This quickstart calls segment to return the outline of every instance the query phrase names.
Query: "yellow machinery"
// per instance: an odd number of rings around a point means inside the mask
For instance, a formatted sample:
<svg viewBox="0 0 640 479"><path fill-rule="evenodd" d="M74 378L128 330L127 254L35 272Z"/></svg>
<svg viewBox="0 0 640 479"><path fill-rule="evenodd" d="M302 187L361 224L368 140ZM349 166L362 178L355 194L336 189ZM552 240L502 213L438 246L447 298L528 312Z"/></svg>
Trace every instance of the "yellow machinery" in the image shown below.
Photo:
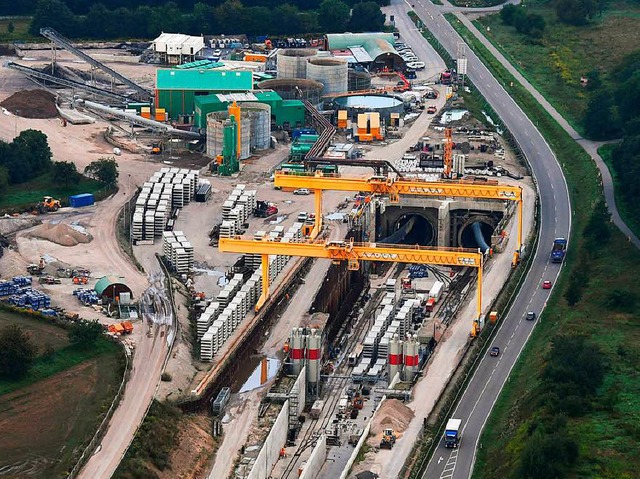
<svg viewBox="0 0 640 479"><path fill-rule="evenodd" d="M55 199L50 196L44 196L43 201L37 204L37 208L39 213L52 212L57 211L61 207L61 203L59 200Z"/></svg>
<svg viewBox="0 0 640 479"><path fill-rule="evenodd" d="M312 241L300 243L283 243L264 240L255 240L236 238L220 238L218 247L221 252L261 254L262 260L262 294L256 305L256 311L260 309L269 295L269 255L277 255L309 257L330 259L334 262L348 261L349 270L358 270L360 261L377 261L442 265L478 268L477 312L472 333L474 337L479 331L479 321L482 311L482 279L483 255L479 250L441 247L432 248L404 245L389 245L379 246L375 243L355 243L351 241Z"/></svg>
<svg viewBox="0 0 640 479"><path fill-rule="evenodd" d="M408 195L438 197L459 197L508 201L517 201L518 213L518 223L517 246L513 261L514 266L519 263L522 244L522 188L518 186L502 185L491 181L480 182L464 179L456 181L442 181L430 182L414 179L395 178L380 176L364 178L333 176L325 176L319 171L307 174L280 172L275 172L274 186L290 188L306 188L315 192L315 227L311 234L312 239L316 237L322 226L322 191L329 190L360 192L366 192L388 196L391 203L398 203L400 195Z"/></svg>
<svg viewBox="0 0 640 479"><path fill-rule="evenodd" d="M390 428L384 429L380 444L380 449L388 448L386 449L392 449L395 443L397 438L394 430Z"/></svg>

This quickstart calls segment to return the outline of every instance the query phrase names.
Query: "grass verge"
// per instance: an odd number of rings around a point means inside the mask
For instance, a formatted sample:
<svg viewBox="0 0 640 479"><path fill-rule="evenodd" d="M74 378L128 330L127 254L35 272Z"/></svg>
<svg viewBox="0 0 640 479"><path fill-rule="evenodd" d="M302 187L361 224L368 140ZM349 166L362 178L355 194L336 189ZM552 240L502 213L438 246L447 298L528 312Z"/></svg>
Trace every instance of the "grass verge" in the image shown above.
<svg viewBox="0 0 640 479"><path fill-rule="evenodd" d="M618 180L618 175L612 164L612 155L616 145L612 144L607 144L598 148L598 153L606 164L613 180L616 205L622 219L633 232L636 236L640 237L640 221L634 213L636 210L636 206L630 203L627 197L622 193L622 189Z"/></svg>
<svg viewBox="0 0 640 479"><path fill-rule="evenodd" d="M169 466L171 453L178 443L178 424L183 416L182 411L169 403L164 403L154 400L132 443L113 476L114 479L124 479L148 477L159 477L155 470L163 471Z"/></svg>
<svg viewBox="0 0 640 479"><path fill-rule="evenodd" d="M583 234L590 218L593 205L603 197L597 179L597 169L588 156L513 77L458 20L451 23L534 123L549 143L565 172L573 207L572 241L562 274L532 336L526 346L499 398L482 435L473 478L520 477L523 451L531 445L532 433L543 419L544 410L536 396L550 343L567 334L585 336L603 352L607 366L603 385L592 400L592 409L587 415L567 418L566 435L578 445L578 460L567 468L571 476L584 478L617 477L633 477L640 464L640 444L637 427L629 427L629 418L640 414L640 382L632 372L640 368L640 330L632 320L640 294L640 285L633 279L640 264L640 255L617 229L611 231L611 238L596 250L588 248ZM566 293L572 276L585 268L588 272L588 281L582 285L581 297L570 307L562 293ZM624 308L613 305L611 291L632 299Z"/></svg>
<svg viewBox="0 0 640 479"><path fill-rule="evenodd" d="M14 185L9 185L0 197L0 213L22 211L31 209L46 195L54 197L61 200L63 206L68 205L68 196L83 193L93 193L96 200L102 199L114 191L105 188L103 183L82 176L78 184L66 186L58 184L53 180L51 173L46 173L28 182Z"/></svg>

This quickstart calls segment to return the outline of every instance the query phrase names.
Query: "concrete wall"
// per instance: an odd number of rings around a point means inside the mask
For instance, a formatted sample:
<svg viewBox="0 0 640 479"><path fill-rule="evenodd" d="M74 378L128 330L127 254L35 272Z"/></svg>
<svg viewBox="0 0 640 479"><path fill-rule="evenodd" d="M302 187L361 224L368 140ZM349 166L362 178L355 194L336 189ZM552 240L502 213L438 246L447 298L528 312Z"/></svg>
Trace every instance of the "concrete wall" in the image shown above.
<svg viewBox="0 0 640 479"><path fill-rule="evenodd" d="M297 479L315 479L320 472L327 457L327 453L326 438L324 434L321 434L318 439L316 444L310 456L303 467L303 472Z"/></svg>
<svg viewBox="0 0 640 479"><path fill-rule="evenodd" d="M301 415L305 405L306 391L306 368L303 367L297 379L292 388L292 393L296 392L298 396L298 405L297 409L296 416L300 416Z"/></svg>
<svg viewBox="0 0 640 479"><path fill-rule="evenodd" d="M279 458L280 449L285 445L287 436L288 426L288 417L289 401L286 401L275 421L272 428L263 445L250 472L246 479L267 479L270 475L273 467Z"/></svg>

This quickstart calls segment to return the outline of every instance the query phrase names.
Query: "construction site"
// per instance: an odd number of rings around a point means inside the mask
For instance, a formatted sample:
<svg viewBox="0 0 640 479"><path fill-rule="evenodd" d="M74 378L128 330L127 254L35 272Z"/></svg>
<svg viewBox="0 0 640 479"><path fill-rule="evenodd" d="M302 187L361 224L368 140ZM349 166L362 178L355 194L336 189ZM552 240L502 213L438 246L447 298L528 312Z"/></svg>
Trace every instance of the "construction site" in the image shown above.
<svg viewBox="0 0 640 479"><path fill-rule="evenodd" d="M80 170L99 157L115 157L119 167L119 191L103 201L68 198L69 208L45 198L42 216L18 215L0 218L1 301L43 312L98 320L133 351L133 368L126 392L97 451L85 464L80 477L109 477L126 451L153 398L177 404L183 411L210 418L218 446L204 460L196 451L173 455L172 472L219 478L347 478L366 470L384 477L397 477L424 423L468 345L502 313L489 309L510 273L521 262L533 223L535 192L529 172L491 122L470 115L455 73L436 63L401 55L408 45L390 34L328 35L321 48L275 48L237 43L244 60L210 60L187 52L171 57L170 37L158 37L150 49L167 65L140 62L138 56L108 49L84 51L50 28L40 32L51 43L46 49L26 46L14 57L4 57L0 97L4 120L0 125L0 138L7 142L29 127L46 133L55 160L73 160ZM49 297L28 303L36 291ZM364 461L354 462L366 443ZM28 292L20 277L30 275ZM160 383L161 373L173 379Z"/></svg>

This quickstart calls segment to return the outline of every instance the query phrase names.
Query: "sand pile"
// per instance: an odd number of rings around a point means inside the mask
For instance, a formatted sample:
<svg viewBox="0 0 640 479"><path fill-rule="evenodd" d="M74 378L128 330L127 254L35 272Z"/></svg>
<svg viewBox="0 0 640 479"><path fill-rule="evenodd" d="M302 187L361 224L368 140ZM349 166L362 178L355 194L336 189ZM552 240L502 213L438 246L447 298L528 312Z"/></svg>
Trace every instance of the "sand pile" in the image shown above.
<svg viewBox="0 0 640 479"><path fill-rule="evenodd" d="M393 428L396 434L404 432L408 426L414 415L413 411L397 399L390 399L384 401L380 408L376 413L372 422L371 429L371 433L376 436L381 434L385 428Z"/></svg>
<svg viewBox="0 0 640 479"><path fill-rule="evenodd" d="M54 95L44 90L37 89L35 90L24 90L15 93L3 101L0 105L8 110L12 113L21 117L28 118L53 118L58 116Z"/></svg>
<svg viewBox="0 0 640 479"><path fill-rule="evenodd" d="M74 229L68 225L61 223L56 224L50 223L45 223L35 228L30 234L31 237L47 240L63 246L74 246L80 243L89 243L91 240L90 236L84 234Z"/></svg>

